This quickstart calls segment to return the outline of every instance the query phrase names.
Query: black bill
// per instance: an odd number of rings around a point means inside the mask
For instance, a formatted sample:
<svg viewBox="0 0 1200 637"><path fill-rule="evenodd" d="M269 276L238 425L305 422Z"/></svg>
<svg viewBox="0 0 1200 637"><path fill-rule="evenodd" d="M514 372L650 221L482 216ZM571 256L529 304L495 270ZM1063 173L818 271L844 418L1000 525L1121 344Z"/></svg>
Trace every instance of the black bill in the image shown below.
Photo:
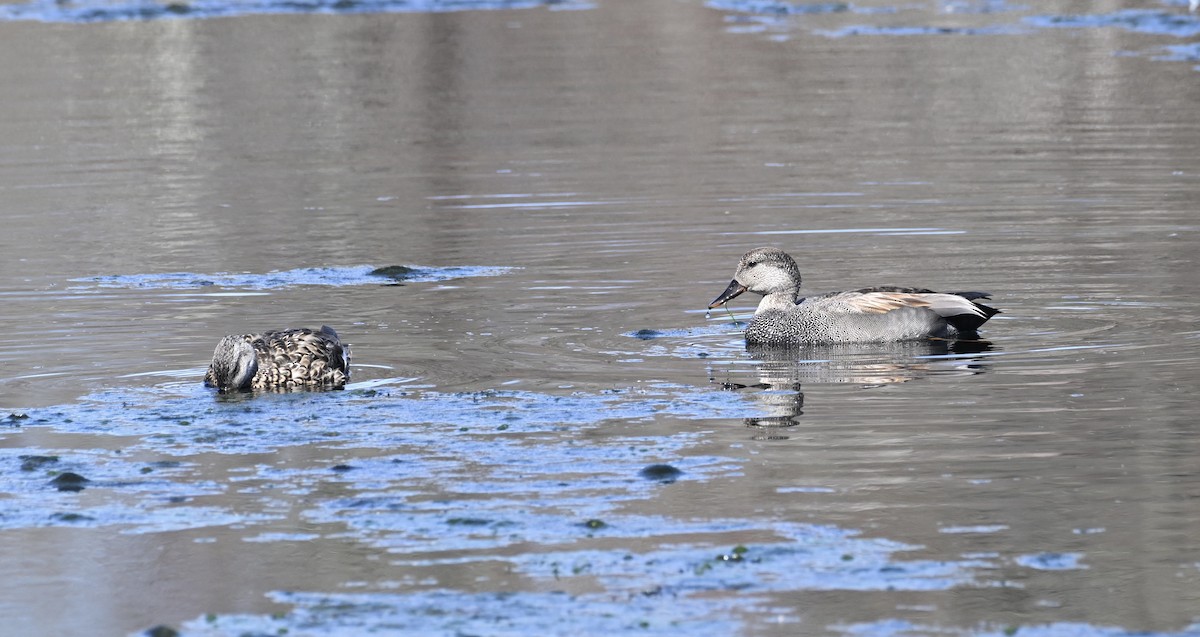
<svg viewBox="0 0 1200 637"><path fill-rule="evenodd" d="M725 303L746 291L747 287L741 284L737 280L733 280L725 290L713 301L708 305L709 309L715 308Z"/></svg>

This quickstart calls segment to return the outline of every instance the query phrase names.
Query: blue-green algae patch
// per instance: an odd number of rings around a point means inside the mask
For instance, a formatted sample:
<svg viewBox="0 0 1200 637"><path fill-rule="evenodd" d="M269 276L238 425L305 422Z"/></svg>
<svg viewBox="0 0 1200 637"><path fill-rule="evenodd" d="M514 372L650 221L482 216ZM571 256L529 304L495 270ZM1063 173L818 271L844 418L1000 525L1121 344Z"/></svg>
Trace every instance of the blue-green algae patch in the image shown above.
<svg viewBox="0 0 1200 637"><path fill-rule="evenodd" d="M197 383L180 383L157 388L116 390L89 395L77 403L27 410L19 427L49 427L61 432L138 437L130 446L169 455L189 455L202 452L237 454L273 452L281 448L314 444L334 448L381 448L401 444L429 444L439 447L449 438L501 438L521 433L552 432L616 421L647 421L664 415L697 420L746 417L760 412L747 398L717 389L662 387L614 389L606 392L557 394L507 390L448 393L397 386L332 392L305 392L237 396L231 399L218 395Z"/></svg>
<svg viewBox="0 0 1200 637"><path fill-rule="evenodd" d="M198 504L196 500L224 493L227 487L215 481L198 478L191 463L157 463L133 459L118 451L33 449L0 449L0 530L62 526L96 528L113 527L124 533L151 533L270 519L274 517L259 513L236 514L222 507ZM57 458L32 470L26 469L30 454ZM78 488L62 489L63 476L79 476L83 481L71 480Z"/></svg>
<svg viewBox="0 0 1200 637"><path fill-rule="evenodd" d="M570 590L575 580L601 586L601 591L584 593L547 592L483 593L439 589L406 593L326 593L303 591L275 591L268 595L273 601L293 607L290 612L273 615L228 615L196 618L182 624L183 634L290 634L302 629L307 634L328 635L390 631L400 635L412 629L428 635L486 634L491 635L562 634L737 635L742 627L740 613L752 613L771 606L771 596L782 591L935 591L972 582L974 570L992 567L979 559L946 562L896 559L895 553L912 548L895 542L854 537L854 533L819 525L779 524L770 529L779 535L775 542L747 544L665 544L656 550L591 550L524 552L508 559L515 570L539 588ZM715 520L709 525L714 533L732 533L762 526L749 521ZM404 559L397 564L416 565L415 561Z"/></svg>
<svg viewBox="0 0 1200 637"><path fill-rule="evenodd" d="M888 36L897 37L920 36L970 36L1018 34L1023 30L1014 25L998 25L971 27L959 26L939 26L925 25L905 26L883 25L852 25L834 29L814 31L817 34L832 38L838 38L856 36Z"/></svg>
<svg viewBox="0 0 1200 637"><path fill-rule="evenodd" d="M1082 563L1083 553L1067 553L1049 552L1017 556L1014 562L1026 567L1038 570L1068 570L1085 569L1088 567Z"/></svg>
<svg viewBox="0 0 1200 637"><path fill-rule="evenodd" d="M744 413L745 401L732 393L677 387L556 395L514 391L447 393L403 389L257 395L228 400L194 383L97 393L77 403L27 411L17 427L112 438L116 450L31 448L0 452L0 528L28 528L52 525L112 527L131 533L270 522L288 510L312 522L341 525L363 541L388 549L403 545L418 549L434 541L443 548L493 548L516 541L547 541L580 535L582 522L612 515L617 504L646 497L662 484L642 478L644 468L667 462L681 471L678 481L699 481L738 474L740 466L730 459L688 451L703 439L699 433L680 432L669 436L589 435L601 423L647 421L671 415L694 419ZM255 462L223 475L192 459L205 456L260 457L297 446L320 451L322 459L299 464ZM228 504L228 495L261 499L262 507L232 509ZM281 493L287 499L313 497L301 510L276 505ZM395 527L384 539L367 529ZM482 529L497 537L481 542L474 538ZM337 493L317 498L331 485L339 486Z"/></svg>
<svg viewBox="0 0 1200 637"><path fill-rule="evenodd" d="M1042 7L1003 0L948 0L936 4L936 11L925 5L866 6L855 3L827 2L788 2L773 0L708 0L704 5L725 13L729 32L765 36L777 40L786 40L799 31L831 38L864 37L1025 37L1040 31L1060 29L1120 29L1138 33L1178 38L1192 38L1200 34L1200 14L1190 11L1188 0L1161 0L1162 8L1139 7L1091 13L1063 14L1031 14ZM1162 47L1144 51L1112 50L1111 55L1147 55L1157 60L1188 61L1192 59L1190 50L1185 46L1166 46L1167 54L1161 55ZM867 16L868 22L847 24L836 16Z"/></svg>
<svg viewBox="0 0 1200 637"><path fill-rule="evenodd" d="M496 442L467 449L457 458L422 458L419 454L386 456L359 461L357 470L333 477L321 469L263 470L258 477L314 490L319 485L340 484L350 494L323 499L301 514L308 523L342 525L361 542L397 555L422 555L422 551L436 545L437 552L491 550L530 543L571 544L586 538L648 538L663 534L720 533L753 527L742 522L732 527L727 521L682 523L663 516L638 516L621 511L624 504L649 498L668 486L639 479L638 471L648 463L665 456L689 470L687 479L700 482L739 475L740 465L726 457L681 455L697 442L692 436L673 436L666 439L619 437L600 444L513 445ZM422 564L433 563L425 556L411 559Z"/></svg>
<svg viewBox="0 0 1200 637"><path fill-rule="evenodd" d="M797 3L774 0L709 0L704 4L712 8L725 11L780 17L787 16L814 15L845 12L857 9L847 2L817 2Z"/></svg>
<svg viewBox="0 0 1200 637"><path fill-rule="evenodd" d="M1200 43L1187 43L1189 44L1170 45L1163 47L1160 54L1154 59L1170 61L1179 61L1200 62ZM1196 66L1195 69L1200 70L1200 66Z"/></svg>
<svg viewBox="0 0 1200 637"><path fill-rule="evenodd" d="M366 634L404 635L412 634L453 637L472 635L593 634L714 637L738 634L747 627L740 621L741 613L765 612L772 607L764 597L743 593L733 597L699 599L675 596L657 589L619 600L603 593L574 595L563 592L463 593L446 589L407 594L381 593L334 593L276 591L268 594L272 601L294 607L291 612L273 615L210 615L183 622L180 634L187 636L300 634L318 636ZM1077 622L1026 624L987 623L972 627L956 627L898 619L884 619L878 621L815 627L816 633L854 637L915 637L925 635L958 637L1200 637L1200 624L1192 624L1177 631L1145 631ZM776 617L783 621L801 622L799 618Z"/></svg>
<svg viewBox="0 0 1200 637"><path fill-rule="evenodd" d="M1118 28L1134 32L1179 37L1192 37L1200 33L1200 17L1185 12L1148 9L1124 9L1117 12L1093 14L1059 15L1038 15L1025 18L1025 22L1034 26L1046 28Z"/></svg>
<svg viewBox="0 0 1200 637"><path fill-rule="evenodd" d="M502 592L464 593L447 589L405 594L381 593L332 593L277 591L269 594L273 602L294 606L291 612L279 615L228 615L199 617L182 624L181 635L356 635L369 634L459 637L465 635L513 636L542 635L626 635L677 637L681 635L736 635L740 624L731 611L746 608L748 601L672 599L644 595L619 599L606 595L574 595L563 592Z"/></svg>
<svg viewBox="0 0 1200 637"><path fill-rule="evenodd" d="M839 625L829 627L829 633L850 636L891 637L915 637L921 635L936 635L948 637L1200 637L1200 623L1191 624L1179 631L1164 632L1133 630L1110 626L1101 626L1079 622L1063 622L1028 624L1007 624L989 623L967 628L934 625L896 619Z"/></svg>
<svg viewBox="0 0 1200 637"><path fill-rule="evenodd" d="M40 447L0 451L0 528L77 527L143 535L191 531L195 542L235 542L246 551L273 544L296 544L297 550L320 551L331 543L374 556L381 570L330 589L258 592L289 609L271 614L211 614L175 625L185 635L272 634L338 635L361 634L565 634L580 633L726 635L744 630L743 617L764 613L780 595L806 591L940 591L990 585L999 567L1035 572L1049 567L994 555L934 560L907 556L919 547L824 524L779 520L768 512L739 517L716 511L679 517L660 505L676 495L702 493L707 483L742 479L745 462L711 446L711 436L694 428L649 434L636 425L668 418L697 422L741 419L761 408L741 393L675 384L556 394L528 391L441 392L399 384L362 390L220 397L197 384L175 384L104 392L67 405L28 410L12 430L43 428L49 433L92 436L119 443L119 450ZM79 492L60 492L51 481L67 471L87 479Z"/></svg>
<svg viewBox="0 0 1200 637"><path fill-rule="evenodd" d="M301 268L263 273L203 273L179 272L98 276L72 279L73 282L85 284L77 288L93 288L160 289L180 290L214 288L254 290L268 290L307 286L328 286L332 287L393 284L399 282L440 282L462 278L499 276L510 272L515 268L495 266L458 266L440 267L412 265L379 267L370 265Z"/></svg>
<svg viewBox="0 0 1200 637"><path fill-rule="evenodd" d="M230 17L261 14L285 14L434 13L457 11L528 9L545 6L557 6L588 9L591 5L581 0L237 0L171 0L167 1L137 0L120 1L84 0L61 2L54 0L34 0L23 4L0 5L0 20L25 20L45 22L89 23L116 21Z"/></svg>
<svg viewBox="0 0 1200 637"><path fill-rule="evenodd" d="M541 579L562 580L573 576L597 579L609 590L655 590L672 597L733 590L745 595L787 591L934 591L975 583L975 570L994 566L984 560L906 560L895 553L916 548L891 541L856 537L853 532L821 525L777 524L771 529L781 537L778 541L726 547L718 543L670 545L643 554L589 550L524 554L515 559L522 573ZM730 520L725 522L728 532L750 524Z"/></svg>
<svg viewBox="0 0 1200 637"><path fill-rule="evenodd" d="M729 323L711 324L689 328L671 328L655 329L645 328L622 334L625 336L645 341L652 341L662 339L678 339L736 335L740 336L741 332L746 326L746 322L727 322Z"/></svg>

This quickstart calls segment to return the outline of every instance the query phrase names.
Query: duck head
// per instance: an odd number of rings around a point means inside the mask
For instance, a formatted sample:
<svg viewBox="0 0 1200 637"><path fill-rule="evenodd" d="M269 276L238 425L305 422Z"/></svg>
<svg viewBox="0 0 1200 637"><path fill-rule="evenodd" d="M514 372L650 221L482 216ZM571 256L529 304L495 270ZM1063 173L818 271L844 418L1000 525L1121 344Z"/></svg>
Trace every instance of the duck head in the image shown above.
<svg viewBox="0 0 1200 637"><path fill-rule="evenodd" d="M725 290L708 306L711 310L748 291L764 296L783 294L790 300L797 296L801 282L801 277L798 267L790 255L780 249L771 247L761 247L750 251L740 259L733 279Z"/></svg>
<svg viewBox="0 0 1200 637"><path fill-rule="evenodd" d="M258 370L258 363L255 349L241 336L231 335L223 337L216 347L210 367L213 385L222 393L249 389L252 380Z"/></svg>

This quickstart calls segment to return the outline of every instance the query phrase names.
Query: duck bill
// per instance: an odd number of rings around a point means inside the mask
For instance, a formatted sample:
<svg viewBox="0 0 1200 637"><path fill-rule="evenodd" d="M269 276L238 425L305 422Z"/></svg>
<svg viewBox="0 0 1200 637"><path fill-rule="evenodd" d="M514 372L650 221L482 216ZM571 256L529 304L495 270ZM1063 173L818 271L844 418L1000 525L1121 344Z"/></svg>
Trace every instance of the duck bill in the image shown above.
<svg viewBox="0 0 1200 637"><path fill-rule="evenodd" d="M746 291L747 287L741 284L737 280L733 280L723 292L713 301L708 305L709 309L715 308L738 296Z"/></svg>

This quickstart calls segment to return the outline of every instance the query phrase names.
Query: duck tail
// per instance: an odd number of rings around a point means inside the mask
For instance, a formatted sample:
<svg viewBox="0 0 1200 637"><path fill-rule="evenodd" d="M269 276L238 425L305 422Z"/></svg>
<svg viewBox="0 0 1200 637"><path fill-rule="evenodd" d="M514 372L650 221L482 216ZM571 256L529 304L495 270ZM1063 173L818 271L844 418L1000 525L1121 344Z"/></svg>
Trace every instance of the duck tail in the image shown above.
<svg viewBox="0 0 1200 637"><path fill-rule="evenodd" d="M1001 312L997 309L972 300L971 303L980 313L966 313L949 316L944 317L946 321L956 329L960 334L966 334L975 333L978 329L981 326L994 315ZM965 295L973 293L960 294L956 294L969 300L972 298ZM988 298L988 296L984 296L979 298Z"/></svg>

